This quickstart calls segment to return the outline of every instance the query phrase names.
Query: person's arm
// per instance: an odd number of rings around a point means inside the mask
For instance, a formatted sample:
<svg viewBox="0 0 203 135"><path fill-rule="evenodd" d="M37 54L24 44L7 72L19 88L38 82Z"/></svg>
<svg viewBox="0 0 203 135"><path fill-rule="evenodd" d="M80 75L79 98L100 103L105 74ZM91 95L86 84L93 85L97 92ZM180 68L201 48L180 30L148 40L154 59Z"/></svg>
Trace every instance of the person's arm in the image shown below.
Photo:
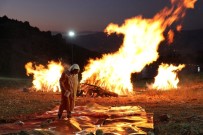
<svg viewBox="0 0 203 135"><path fill-rule="evenodd" d="M65 73L62 73L62 74L59 80L61 89L65 89Z"/></svg>
<svg viewBox="0 0 203 135"><path fill-rule="evenodd" d="M68 77L65 73L62 73L61 78L59 80L62 94L67 97L69 97L70 93L69 87L70 87L68 83L67 84L68 80L67 81Z"/></svg>
<svg viewBox="0 0 203 135"><path fill-rule="evenodd" d="M71 77L72 76L65 75L65 80L66 78L65 85L65 94L63 94L67 97L69 97L72 92L73 94L73 81Z"/></svg>

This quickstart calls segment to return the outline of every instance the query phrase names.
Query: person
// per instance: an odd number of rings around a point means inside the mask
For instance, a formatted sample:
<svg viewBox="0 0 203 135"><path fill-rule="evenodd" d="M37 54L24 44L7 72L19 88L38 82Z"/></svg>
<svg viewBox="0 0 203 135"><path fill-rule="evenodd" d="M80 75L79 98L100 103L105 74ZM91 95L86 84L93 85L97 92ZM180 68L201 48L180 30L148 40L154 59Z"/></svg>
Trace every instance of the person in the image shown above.
<svg viewBox="0 0 203 135"><path fill-rule="evenodd" d="M59 107L58 116L59 119L61 119L63 111L66 110L67 112L67 118L70 118L71 116L71 110L72 112L75 106L76 95L78 90L79 90L79 87L78 74L80 70L80 68L78 64L73 64L69 69L64 71L61 76L59 81L61 90L61 103Z"/></svg>

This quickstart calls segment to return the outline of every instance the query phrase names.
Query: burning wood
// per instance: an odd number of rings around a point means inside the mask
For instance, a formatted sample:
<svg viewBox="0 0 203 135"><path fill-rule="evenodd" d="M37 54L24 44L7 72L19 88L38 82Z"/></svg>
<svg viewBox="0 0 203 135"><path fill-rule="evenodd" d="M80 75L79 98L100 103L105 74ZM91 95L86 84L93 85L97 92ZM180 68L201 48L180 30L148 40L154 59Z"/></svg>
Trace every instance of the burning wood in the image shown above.
<svg viewBox="0 0 203 135"><path fill-rule="evenodd" d="M26 71L28 76L31 75L33 75L33 79L32 83L33 83L32 89L38 91L47 91L45 92L51 91L55 92L60 91L59 80L64 69L64 68L61 63L62 62L58 62L50 61L47 66L41 65L37 65L34 63L30 62L25 65Z"/></svg>
<svg viewBox="0 0 203 135"><path fill-rule="evenodd" d="M185 67L185 66L183 63L181 66L181 64L177 66L167 64L163 64L163 62L159 67L158 71L158 75L155 78L155 82L153 84L149 85L148 86L149 89L166 90L172 89L176 89L179 87L177 86L179 81L177 74L178 71L183 70L181 69Z"/></svg>
<svg viewBox="0 0 203 135"><path fill-rule="evenodd" d="M171 8L166 7L156 14L151 18L145 18L140 15L135 17L130 18L125 20L124 23L119 26L118 24L111 23L106 27L104 31L108 34L116 33L117 34L124 34L123 42L120 48L115 53L105 54L99 59L97 58L96 60L90 59L84 69L85 69L82 73L82 77L81 81L82 85L86 85L83 89L83 93L90 96L109 96L128 95L133 92L133 85L131 81L131 74L141 72L145 66L150 64L157 60L159 56L158 51L159 46L161 42L165 40L164 33L168 31L168 42L171 43L173 42L174 34L170 27L174 22L179 23L181 19L185 16L186 8L194 8L194 5L197 0L171 0ZM51 60L46 67L42 65L36 65L31 62L27 63L25 66L28 76L33 74L33 87L37 90L49 91L50 90L55 92L58 90L60 91L59 83L59 79L64 69L61 62L57 63ZM176 28L178 31L182 28L181 24L178 24ZM156 89L160 89L162 82L155 87ZM89 84L95 84L98 86L91 85Z"/></svg>
<svg viewBox="0 0 203 135"><path fill-rule="evenodd" d="M98 97L98 96L105 97L103 96L108 97L118 97L118 94L117 94L113 92L111 92L107 90L105 90L98 86L90 84L85 83L81 83L80 88L81 86L81 92L77 94L79 95L77 96L85 96Z"/></svg>
<svg viewBox="0 0 203 135"><path fill-rule="evenodd" d="M113 53L105 54L99 59L93 60L91 58L85 68L85 70L82 74L82 78L81 82L84 83L96 84L99 86L108 90L115 90L113 91L120 95L125 95L129 93L133 92L133 85L131 82L131 74L141 72L145 66L150 64L157 60L159 56L158 51L159 46L161 42L165 40L164 32L168 32L169 43L173 42L174 33L169 27L176 22L177 24L177 30L181 30L180 20L185 16L187 8L194 8L194 5L197 0L171 0L171 8L166 7L155 15L153 18L143 18L140 14L140 16L133 17L125 20L123 24L119 25L117 24L111 23L106 27L105 32L108 34L116 33L117 34L124 34L123 42L121 46L117 52Z"/></svg>

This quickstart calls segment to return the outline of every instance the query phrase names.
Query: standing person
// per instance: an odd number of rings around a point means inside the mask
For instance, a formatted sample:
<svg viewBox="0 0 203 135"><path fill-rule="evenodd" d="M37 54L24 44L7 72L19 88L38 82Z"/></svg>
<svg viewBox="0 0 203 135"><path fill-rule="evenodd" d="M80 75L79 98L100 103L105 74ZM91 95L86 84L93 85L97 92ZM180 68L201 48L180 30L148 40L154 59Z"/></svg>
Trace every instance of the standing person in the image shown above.
<svg viewBox="0 0 203 135"><path fill-rule="evenodd" d="M78 74L80 70L79 65L77 64L73 64L69 69L63 72L59 81L60 82L61 94L61 102L58 113L58 118L61 119L63 111L64 110L68 111L67 112L67 118L70 118L71 116L71 110L72 112L75 106L75 103L77 90L79 90Z"/></svg>

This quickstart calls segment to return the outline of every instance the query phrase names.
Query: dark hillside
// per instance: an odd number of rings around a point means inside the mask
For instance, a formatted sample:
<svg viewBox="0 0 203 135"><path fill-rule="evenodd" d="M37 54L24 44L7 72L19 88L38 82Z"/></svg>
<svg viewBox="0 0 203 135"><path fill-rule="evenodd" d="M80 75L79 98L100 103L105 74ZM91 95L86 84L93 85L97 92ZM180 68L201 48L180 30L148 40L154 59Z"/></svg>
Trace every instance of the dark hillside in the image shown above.
<svg viewBox="0 0 203 135"><path fill-rule="evenodd" d="M29 22L23 22L16 20L10 19L6 16L0 17L0 76L21 77L26 77L24 66L27 62L31 61L44 64L51 60L57 60L61 59L66 62L71 63L78 63L83 67L86 63L89 58L99 57L100 54L86 49L78 46L74 44L69 43L64 39L63 39L61 34L59 33L55 35L51 35L51 31L41 31L36 27L30 26ZM72 56L72 51L74 48L74 53ZM74 56L74 58L71 57Z"/></svg>
<svg viewBox="0 0 203 135"><path fill-rule="evenodd" d="M168 61L174 63L180 63L193 64L202 65L203 63L203 29L199 29L201 30L184 30L180 32L175 32L174 41L171 45L169 45L165 42L162 43L159 50L161 59L164 61Z"/></svg>
<svg viewBox="0 0 203 135"><path fill-rule="evenodd" d="M123 40L123 35L118 35L114 34L108 35L106 33L102 32L91 32L93 33L80 34L73 40L71 41L74 43L93 51L104 53L111 53L117 51L121 44L122 44Z"/></svg>

